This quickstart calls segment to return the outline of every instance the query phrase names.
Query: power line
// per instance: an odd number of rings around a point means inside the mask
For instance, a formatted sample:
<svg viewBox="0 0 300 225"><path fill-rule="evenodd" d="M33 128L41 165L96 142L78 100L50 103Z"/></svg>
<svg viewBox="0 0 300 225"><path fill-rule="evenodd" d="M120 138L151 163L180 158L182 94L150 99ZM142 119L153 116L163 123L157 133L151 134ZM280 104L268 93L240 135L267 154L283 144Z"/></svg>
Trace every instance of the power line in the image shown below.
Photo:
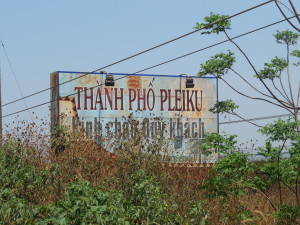
<svg viewBox="0 0 300 225"><path fill-rule="evenodd" d="M202 51L216 46L224 43L229 42L228 38L227 40L222 41L211 45L200 49L186 54L172 59L158 64L147 68L139 71L135 73L140 73L150 69L152 69L159 66L166 64L170 62L175 61L177 60ZM255 32L272 26L283 22L286 20L284 19L273 23L256 29L242 34L231 38L233 40L247 35ZM288 18L290 19L296 17L294 16L292 17Z"/></svg>
<svg viewBox="0 0 300 225"><path fill-rule="evenodd" d="M60 84L52 88L55 88L63 84L67 83L85 76L99 71L128 60L158 48L168 44L176 41L190 35L200 31L201 30L211 27L211 26L216 24L230 19L255 9L265 5L274 1L275 0L270 0L263 3L257 5L235 14L218 21L209 24L201 28L185 34L158 45L135 54L120 60L105 66L97 69L88 73L86 73L78 77L71 79ZM4 104L1 106L3 107L19 101L36 95L42 93L46 91L51 90L51 88L47 88L45 89L44 89L24 97L15 100Z"/></svg>
<svg viewBox="0 0 300 225"><path fill-rule="evenodd" d="M248 119L239 120L224 122L219 123L220 125L225 124L230 124L234 123L247 122L251 121L264 120L268 119L279 118L283 117L292 116L291 114L279 114L281 115L276 115L270 116L260 117Z"/></svg>
<svg viewBox="0 0 300 225"><path fill-rule="evenodd" d="M172 59L155 65L138 71L134 73L123 76L116 79L114 80L116 81L124 78L128 76L136 74L162 65L176 60L180 59L199 52L218 45L229 41L230 40L225 40L209 46L192 52L178 57ZM266 28L277 24L285 21L286 19L284 19L273 23L256 29L242 34L231 38L232 39L234 39L250 34ZM55 99L50 101L33 106L28 109L31 109L36 108L59 100L60 99ZM26 109L24 109L19 111L8 114L2 117L6 117L26 111ZM85 90L82 90L75 93L73 93L64 97L68 97L74 95L75 95L84 91ZM104 84L100 84L90 88L94 88L102 86ZM288 19L291 19L295 17L296 16L293 16L289 18Z"/></svg>
<svg viewBox="0 0 300 225"><path fill-rule="evenodd" d="M9 57L4 44L1 39L0 41L2 46L6 57L10 67L12 73L14 77L16 83L18 87L20 93L22 97L21 99L24 101L25 106L28 111L28 113L30 117L32 122L33 122L33 119L30 112L28 108L28 106L25 99L19 83L13 68L12 65L12 64ZM2 106L3 108L3 105Z"/></svg>

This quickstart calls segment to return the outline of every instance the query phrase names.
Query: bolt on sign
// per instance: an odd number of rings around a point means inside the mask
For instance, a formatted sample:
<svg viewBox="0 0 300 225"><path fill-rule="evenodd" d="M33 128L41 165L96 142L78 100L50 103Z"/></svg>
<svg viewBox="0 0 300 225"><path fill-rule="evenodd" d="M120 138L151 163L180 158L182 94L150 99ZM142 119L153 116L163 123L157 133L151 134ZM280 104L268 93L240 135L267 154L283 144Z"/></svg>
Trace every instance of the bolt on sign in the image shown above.
<svg viewBox="0 0 300 225"><path fill-rule="evenodd" d="M201 162L210 163L217 160L217 152L204 153L200 146L204 142L206 133L218 132L218 116L208 111L217 101L217 79L212 77L203 78L193 77L194 87L186 88L186 76L154 75L136 74L136 75L112 73L114 80L114 86L105 86L106 73L95 73L84 75L86 73L64 71L51 73L51 126L62 125L68 126L72 132L83 131L86 138L91 139L103 146L110 152L114 152L121 141L132 140L142 135L145 145L160 141L165 155L164 161L181 162Z"/></svg>

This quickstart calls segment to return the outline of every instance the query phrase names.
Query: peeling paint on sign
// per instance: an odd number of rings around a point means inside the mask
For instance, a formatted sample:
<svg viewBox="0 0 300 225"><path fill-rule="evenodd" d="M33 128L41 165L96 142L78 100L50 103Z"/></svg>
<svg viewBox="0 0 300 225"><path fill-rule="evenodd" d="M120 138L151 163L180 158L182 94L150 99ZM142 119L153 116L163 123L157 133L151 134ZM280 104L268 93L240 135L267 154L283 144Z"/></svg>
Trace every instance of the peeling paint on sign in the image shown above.
<svg viewBox="0 0 300 225"><path fill-rule="evenodd" d="M75 131L78 127L86 133L86 137L93 139L100 144L109 146L109 151L114 151L114 144L121 139L135 138L137 128L141 129L145 138L152 140L158 137L162 138L167 144L167 151L172 156L169 160L176 161L203 162L210 163L217 160L218 153L207 155L201 153L201 144L205 139L205 133L218 132L218 120L217 115L212 113L208 110L217 102L217 80L213 78L202 78L194 77L195 88L185 88L185 77L179 76L157 75L148 75L140 74L136 75L122 74L112 74L116 80L113 87L105 87L105 74L95 73L83 76L86 73L70 72L56 72L51 74L51 100L60 99L51 103L51 121L53 126L58 124L68 126ZM126 76L125 78L117 79L121 76ZM106 139L110 143L104 143Z"/></svg>

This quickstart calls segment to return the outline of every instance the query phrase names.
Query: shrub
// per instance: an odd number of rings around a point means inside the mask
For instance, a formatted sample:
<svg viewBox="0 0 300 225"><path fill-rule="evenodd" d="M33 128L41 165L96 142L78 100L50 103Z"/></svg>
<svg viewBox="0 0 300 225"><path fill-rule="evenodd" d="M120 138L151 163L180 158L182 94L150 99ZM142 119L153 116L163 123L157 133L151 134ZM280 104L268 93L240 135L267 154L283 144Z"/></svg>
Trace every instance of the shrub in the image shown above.
<svg viewBox="0 0 300 225"><path fill-rule="evenodd" d="M68 185L65 198L40 209L42 216L36 224L130 224L130 219L128 213L130 206L129 202L124 197L121 193L114 191L105 192L98 187L96 187L87 182L83 182L79 183L72 183Z"/></svg>
<svg viewBox="0 0 300 225"><path fill-rule="evenodd" d="M32 209L29 205L27 201L16 196L14 192L11 189L7 188L1 188L0 191L0 224L15 224L17 225L32 224L33 222L34 213Z"/></svg>
<svg viewBox="0 0 300 225"><path fill-rule="evenodd" d="M296 219L300 217L300 207L298 206L281 205L280 210L279 210L274 213L274 216L277 220L278 224L291 224L295 223Z"/></svg>
<svg viewBox="0 0 300 225"><path fill-rule="evenodd" d="M4 188L14 189L18 195L25 198L35 203L36 189L47 185L48 177L48 172L44 170L38 171L34 165L34 157L32 152L27 149L19 142L13 139L11 139L4 144L0 153L0 186Z"/></svg>
<svg viewBox="0 0 300 225"><path fill-rule="evenodd" d="M133 207L131 212L134 219L148 223L150 222L156 224L164 224L168 222L168 205L166 200L165 200L167 196L163 194L160 186L153 176L147 176L143 170L139 170L131 176L131 184L129 187L129 199Z"/></svg>

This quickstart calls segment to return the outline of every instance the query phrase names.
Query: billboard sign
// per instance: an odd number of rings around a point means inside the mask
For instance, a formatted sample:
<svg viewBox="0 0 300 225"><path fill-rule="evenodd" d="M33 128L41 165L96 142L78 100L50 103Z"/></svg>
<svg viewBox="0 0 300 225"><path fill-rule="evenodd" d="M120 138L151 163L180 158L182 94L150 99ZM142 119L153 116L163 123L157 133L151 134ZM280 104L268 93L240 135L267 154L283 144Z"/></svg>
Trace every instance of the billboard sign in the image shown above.
<svg viewBox="0 0 300 225"><path fill-rule="evenodd" d="M173 161L206 162L214 162L217 158L217 152L206 156L201 151L201 144L205 139L205 133L218 131L218 119L216 114L212 114L209 110L217 101L217 79L213 77L201 78L193 76L194 88L186 88L186 76L135 74L137 75L111 73L115 80L114 86L105 86L106 73L95 73L82 76L86 73L61 71L51 74L51 121L52 125L66 125L75 131L79 128L85 132L85 136L104 146L108 146L107 150L113 152L114 146L118 141L135 138L138 130L142 131L144 137L150 142L159 137L163 139L166 143L168 153L173 157L169 159Z"/></svg>

